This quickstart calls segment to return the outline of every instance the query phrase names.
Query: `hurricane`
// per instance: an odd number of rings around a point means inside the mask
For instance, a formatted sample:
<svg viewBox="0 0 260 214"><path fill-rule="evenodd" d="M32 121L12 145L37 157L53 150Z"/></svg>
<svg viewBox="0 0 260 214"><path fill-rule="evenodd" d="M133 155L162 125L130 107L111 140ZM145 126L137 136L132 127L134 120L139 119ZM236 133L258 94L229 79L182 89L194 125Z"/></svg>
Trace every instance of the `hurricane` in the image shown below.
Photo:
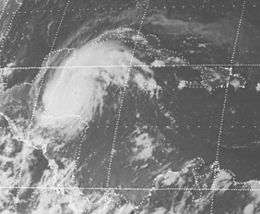
<svg viewBox="0 0 260 214"><path fill-rule="evenodd" d="M234 213L249 214L258 213L260 201L259 188L259 133L258 126L259 72L253 69L237 66L239 63L256 58L258 53L243 36L241 43L237 36L244 21L244 1L230 1L217 3L213 1L182 2L152 1L31 1L3 1L0 21L2 25L0 41L1 56L0 121L0 213L65 214L147 214ZM257 41L257 24L249 18L251 28L243 31ZM257 6L253 2L248 8L254 12ZM239 51L233 52L239 44Z"/></svg>

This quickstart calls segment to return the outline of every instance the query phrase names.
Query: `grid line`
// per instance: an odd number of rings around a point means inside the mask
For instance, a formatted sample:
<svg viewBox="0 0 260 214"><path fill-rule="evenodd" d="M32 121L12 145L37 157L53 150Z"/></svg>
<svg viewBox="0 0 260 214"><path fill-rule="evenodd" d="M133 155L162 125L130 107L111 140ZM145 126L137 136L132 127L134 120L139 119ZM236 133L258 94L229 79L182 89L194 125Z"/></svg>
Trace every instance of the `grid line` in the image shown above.
<svg viewBox="0 0 260 214"><path fill-rule="evenodd" d="M0 189L32 189L51 190L73 190L77 189L84 190L89 190L112 191L148 191L152 192L159 191L209 191L213 192L222 191L238 191L242 192L251 191L260 191L260 187L258 188L173 188L175 187L169 188L153 188L155 187L147 188L149 187L145 188L125 187L77 187L59 187L55 186L51 187L41 186L35 187L29 186L11 187L5 186L7 187L2 186Z"/></svg>
<svg viewBox="0 0 260 214"><path fill-rule="evenodd" d="M67 67L69 66L63 67L58 66L32 67L20 67L4 68L0 68L0 71L8 69L15 70L23 70L46 69L80 69L102 67L112 68L115 67L125 67L129 68L134 67L156 67L160 68L167 67L198 67L196 66L205 67L231 67L229 77L232 75L232 67L260 67L260 64L233 64L238 43L239 38L239 34L237 32L231 59L231 64L207 64L173 65L158 66L140 65L128 65L130 66L123 65L91 66L75 66ZM260 191L260 188L239 189L235 188L231 189L225 188L127 188L129 187L123 188L109 187L109 182L107 187L51 187L27 187L23 186L19 187L0 187L0 189L7 189L11 188L18 189L43 189L49 190L72 189L97 190L103 190L107 191L111 190L122 191ZM220 129L219 128L218 141L216 155L216 161L219 162L219 147L222 140L222 135L225 109L227 101L229 84L229 80L228 79L227 84L225 91L224 100L221 116ZM124 97L127 89L126 85L122 92L120 95L121 99L120 100L120 108L117 121L118 121L115 130L117 130L119 125L121 115L121 111L123 104L125 98ZM242 24L242 17L239 23L238 29L239 27L239 33ZM117 136L114 135L113 143L116 143ZM111 152L114 151L112 146ZM242 1L246 3L246 0ZM55 41L52 43L55 44ZM112 167L112 160L111 165ZM114 132L117 133L117 131Z"/></svg>
<svg viewBox="0 0 260 214"><path fill-rule="evenodd" d="M17 2L18 6L17 7L13 13L9 21L9 22L6 26L7 26L5 30L5 25L4 27L3 25L4 30L3 34L3 38L0 39L0 55L2 55L3 50L5 43L10 31L11 31L12 26L13 22L15 19L16 15L20 8L21 5L22 4ZM9 2L9 0L6 0L8 1L4 2L4 6L0 15L0 19L1 21L2 17L5 13L6 8Z"/></svg>
<svg viewBox="0 0 260 214"><path fill-rule="evenodd" d="M116 145L118 138L118 132L120 123L122 108L123 110L124 101L126 96L126 92L127 92L129 78L131 78L131 66L133 63L134 56L138 42L135 42L134 47L132 51L132 56L130 60L129 66L127 72L129 73L128 77L125 82L123 86L123 88L120 88L119 103L119 109L116 116L116 122L114 130L112 144L110 153L109 157L109 161L107 170L106 175L106 182L105 186L108 187L109 187L111 178L112 164L116 150ZM150 0L145 1L144 12L141 19L139 28L137 32L137 36L140 36L142 27L147 13L150 5Z"/></svg>
<svg viewBox="0 0 260 214"><path fill-rule="evenodd" d="M231 76L233 75L233 67L229 67L229 73L224 93L224 99L222 107L221 115L217 140L216 152L216 156L215 160L216 168L213 168L213 186L217 176L218 172L220 169L220 160L219 162L220 150L221 144L223 140L223 134L224 120L228 97ZM241 5L241 12L240 17L235 36L235 38L230 61L230 64L234 64L235 57L237 52L238 46L241 30L242 23L245 15L246 10L246 6L247 0L242 0ZM214 191L211 201L210 210L210 214L214 214L214 203L215 193Z"/></svg>
<svg viewBox="0 0 260 214"><path fill-rule="evenodd" d="M260 64L183 64L163 65L157 66L144 64L142 65L103 65L75 66L41 66L21 67L4 67L0 68L0 71L13 70L31 70L50 69L78 69L97 68L143 68L141 67L157 68L186 67L228 67L226 68L234 67L253 67L260 68Z"/></svg>
<svg viewBox="0 0 260 214"><path fill-rule="evenodd" d="M57 13L55 12L59 13L63 11L63 9L56 8L58 9L53 10L55 9L40 9L34 10L22 11L18 11L17 15L18 14L25 15L31 13L46 13L44 12L53 13L53 12ZM85 9L87 8L78 8L76 9L71 9L70 12L87 12L91 10L89 8ZM13 12L6 12L7 15L15 13Z"/></svg>
<svg viewBox="0 0 260 214"><path fill-rule="evenodd" d="M57 29L55 33L54 38L51 45L49 54L48 56L53 52L55 47L58 36L59 35L61 26L64 20L64 18L66 14L68 8L71 3L71 0L67 0L62 14L59 22L58 25ZM42 87L44 83L44 79L40 80L39 90L38 93L36 93L35 99L33 101L33 107L32 114L28 128L29 129L31 129L35 115L35 113L37 106L38 101L40 92ZM36 75L35 80L40 77L43 73L46 73L43 71L46 71L46 68L42 68L45 70L43 70Z"/></svg>

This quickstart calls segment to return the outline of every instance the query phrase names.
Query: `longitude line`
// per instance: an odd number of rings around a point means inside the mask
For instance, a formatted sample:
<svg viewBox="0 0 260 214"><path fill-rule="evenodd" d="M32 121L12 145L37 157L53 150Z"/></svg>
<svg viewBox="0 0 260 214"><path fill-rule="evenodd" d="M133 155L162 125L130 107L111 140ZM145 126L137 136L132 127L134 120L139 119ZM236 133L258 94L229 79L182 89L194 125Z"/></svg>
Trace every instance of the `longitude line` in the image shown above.
<svg viewBox="0 0 260 214"><path fill-rule="evenodd" d="M213 175L213 180L212 185L214 185L215 180L220 169L220 164L219 159L220 153L220 149L223 138L223 134L224 120L226 108L228 97L230 83L230 79L233 74L233 67L229 67L229 73L224 94L224 99L222 107L220 122L217 140L216 155L215 163L217 168L214 168ZM241 30L241 28L245 13L247 0L242 0L240 17L235 36L235 38L231 56L230 63L231 65L234 64L235 54L236 56ZM214 204L215 192L214 190L213 194L210 207L210 214L214 214Z"/></svg>
<svg viewBox="0 0 260 214"><path fill-rule="evenodd" d="M129 75L124 84L123 89L120 89L119 102L119 109L116 116L116 122L114 130L112 143L111 150L109 156L109 161L106 176L106 181L105 186L108 188L110 184L111 174L112 168L112 164L116 150L116 144L118 136L118 131L120 123L121 115L122 110L126 94L128 85L129 78L131 78L131 74L130 74ZM140 25L138 30L137 33L138 37L140 35L143 23L147 12L150 5L150 0L149 0L145 3L148 5L145 5L143 16L142 16ZM131 67L133 62L134 56L136 50L137 44L137 42L136 41L132 52L132 56L130 60L128 71L128 72L131 73Z"/></svg>

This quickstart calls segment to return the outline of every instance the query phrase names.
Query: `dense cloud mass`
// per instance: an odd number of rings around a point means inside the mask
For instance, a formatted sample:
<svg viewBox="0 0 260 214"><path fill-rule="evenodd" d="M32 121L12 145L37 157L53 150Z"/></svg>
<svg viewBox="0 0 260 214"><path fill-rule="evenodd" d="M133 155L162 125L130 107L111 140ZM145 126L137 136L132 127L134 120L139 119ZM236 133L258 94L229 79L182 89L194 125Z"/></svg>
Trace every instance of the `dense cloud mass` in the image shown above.
<svg viewBox="0 0 260 214"><path fill-rule="evenodd" d="M188 0L182 1L150 0L72 0L55 0L51 1L35 0L17 1L5 0L0 2L0 60L1 64L0 87L0 213L101 214L149 214L229 213L248 214L258 213L260 200L259 184L260 176L259 165L260 115L259 110L260 72L258 64L260 59L260 26L259 5L257 1L229 0Z"/></svg>

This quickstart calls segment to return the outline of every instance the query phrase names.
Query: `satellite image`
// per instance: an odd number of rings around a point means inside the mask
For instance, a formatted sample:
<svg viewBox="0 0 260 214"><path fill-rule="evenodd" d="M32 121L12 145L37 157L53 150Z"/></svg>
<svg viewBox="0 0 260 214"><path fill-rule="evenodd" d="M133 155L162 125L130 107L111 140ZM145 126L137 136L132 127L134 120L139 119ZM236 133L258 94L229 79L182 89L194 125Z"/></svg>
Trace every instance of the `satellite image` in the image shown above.
<svg viewBox="0 0 260 214"><path fill-rule="evenodd" d="M260 0L0 0L0 213L7 214L254 214L260 213Z"/></svg>

